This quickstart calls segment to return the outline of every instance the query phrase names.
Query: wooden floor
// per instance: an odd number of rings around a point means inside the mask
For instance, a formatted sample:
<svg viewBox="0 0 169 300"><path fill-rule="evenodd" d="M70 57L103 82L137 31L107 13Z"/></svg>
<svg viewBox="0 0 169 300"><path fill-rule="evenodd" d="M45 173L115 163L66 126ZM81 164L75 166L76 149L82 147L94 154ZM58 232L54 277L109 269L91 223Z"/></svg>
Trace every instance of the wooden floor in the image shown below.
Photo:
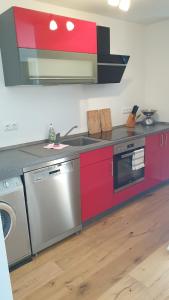
<svg viewBox="0 0 169 300"><path fill-rule="evenodd" d="M169 243L169 186L166 186L127 206L117 211L93 225L84 230L79 236L74 236L50 248L43 252L30 263L11 273L12 286L15 300L71 300L77 299L92 300L124 300L133 299L142 300L169 299L169 252L166 251L166 247Z"/></svg>

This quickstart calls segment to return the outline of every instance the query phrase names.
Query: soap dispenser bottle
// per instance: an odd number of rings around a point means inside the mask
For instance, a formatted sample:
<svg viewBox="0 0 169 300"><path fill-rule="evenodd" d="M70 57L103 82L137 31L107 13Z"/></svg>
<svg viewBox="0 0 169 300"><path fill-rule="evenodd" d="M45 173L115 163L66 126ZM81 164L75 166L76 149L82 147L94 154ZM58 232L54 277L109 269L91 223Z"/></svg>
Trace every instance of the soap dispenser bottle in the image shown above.
<svg viewBox="0 0 169 300"><path fill-rule="evenodd" d="M56 137L55 131L53 127L53 126L52 122L49 127L49 136L48 137L49 143L55 143Z"/></svg>

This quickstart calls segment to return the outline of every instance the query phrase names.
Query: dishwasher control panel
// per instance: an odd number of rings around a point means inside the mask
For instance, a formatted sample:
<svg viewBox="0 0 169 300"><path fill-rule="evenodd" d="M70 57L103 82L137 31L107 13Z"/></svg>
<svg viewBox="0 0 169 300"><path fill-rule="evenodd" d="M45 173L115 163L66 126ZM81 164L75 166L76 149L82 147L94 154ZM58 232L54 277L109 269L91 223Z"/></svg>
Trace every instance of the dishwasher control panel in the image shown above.
<svg viewBox="0 0 169 300"><path fill-rule="evenodd" d="M45 180L49 177L53 176L57 176L67 172L69 172L73 171L73 165L72 161L67 161L69 162L66 162L51 166L39 169L33 172L33 180L36 181L40 181Z"/></svg>

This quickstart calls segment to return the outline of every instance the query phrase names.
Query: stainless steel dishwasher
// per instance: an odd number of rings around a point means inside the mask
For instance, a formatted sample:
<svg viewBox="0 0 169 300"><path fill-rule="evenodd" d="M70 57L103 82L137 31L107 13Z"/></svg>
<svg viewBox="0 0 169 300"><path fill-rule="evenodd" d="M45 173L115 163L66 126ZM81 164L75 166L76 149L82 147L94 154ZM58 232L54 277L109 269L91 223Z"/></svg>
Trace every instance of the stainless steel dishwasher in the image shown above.
<svg viewBox="0 0 169 300"><path fill-rule="evenodd" d="M79 158L76 156L69 157L53 161L43 164L24 169L24 176L25 180L27 201L30 231L33 255L53 244L76 232L80 231L82 227L81 222L80 190L79 167Z"/></svg>

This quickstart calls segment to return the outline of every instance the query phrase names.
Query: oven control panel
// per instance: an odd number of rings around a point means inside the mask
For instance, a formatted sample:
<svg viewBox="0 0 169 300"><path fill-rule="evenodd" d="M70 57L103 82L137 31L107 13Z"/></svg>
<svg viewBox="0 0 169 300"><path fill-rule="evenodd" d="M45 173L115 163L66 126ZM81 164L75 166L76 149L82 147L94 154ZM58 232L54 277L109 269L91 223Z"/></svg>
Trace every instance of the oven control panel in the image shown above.
<svg viewBox="0 0 169 300"><path fill-rule="evenodd" d="M141 138L136 139L129 141L125 142L114 146L114 154L118 154L129 151L132 151L138 148L143 147L144 147L145 143L145 138L143 137Z"/></svg>

